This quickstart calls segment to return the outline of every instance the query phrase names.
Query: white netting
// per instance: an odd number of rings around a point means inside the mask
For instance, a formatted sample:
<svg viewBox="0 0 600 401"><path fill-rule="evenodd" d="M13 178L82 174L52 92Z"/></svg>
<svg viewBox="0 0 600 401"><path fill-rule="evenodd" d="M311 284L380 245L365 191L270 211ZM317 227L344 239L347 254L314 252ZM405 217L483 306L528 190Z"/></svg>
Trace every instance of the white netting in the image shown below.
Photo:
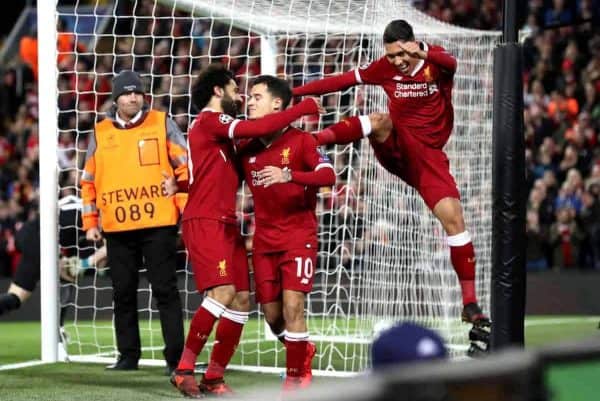
<svg viewBox="0 0 600 401"><path fill-rule="evenodd" d="M75 36L77 44L85 45L67 54L59 69L59 130L67 151L79 150L69 164L61 165L62 189L75 187L85 148L95 120L107 111L110 77L119 70L134 68L145 78L152 107L167 111L185 131L196 113L189 103L190 84L202 66L214 61L226 62L236 74L243 90L252 78L262 72L275 72L296 85L324 76L342 72L382 56L382 30L391 19L404 18L414 26L417 37L443 46L457 56L459 65L454 87L455 129L446 150L462 196L466 222L475 242L478 267L478 294L484 310L489 310L489 292L491 241L491 184L492 50L498 38L497 34L456 28L429 18L402 1L231 1L166 0L158 2L117 0L115 6L79 6L58 12L68 27L82 33ZM378 165L366 140L358 145L338 146L328 149L339 177L334 190L321 192L318 209L320 250L315 288L308 301L309 329L319 348L315 369L339 373L361 370L367 365L367 346L375 329L389 321L410 319L440 330L456 356L466 349L468 327L458 323L461 307L459 286L450 262L444 231L416 193ZM73 360L90 360L113 355L115 348L111 319L110 281L98 273L80 276L65 328L69 338L68 353ZM318 120L304 119L303 128L313 131L349 115L387 110L385 94L377 87L359 87L323 97L328 113ZM255 309L233 363L255 370L283 366L283 349L267 334L260 313ZM147 360L162 364L160 327L147 284L142 279L139 293L142 336ZM188 319L199 303L182 250L180 278L181 294ZM246 189L238 195L243 232L251 239L252 203Z"/></svg>

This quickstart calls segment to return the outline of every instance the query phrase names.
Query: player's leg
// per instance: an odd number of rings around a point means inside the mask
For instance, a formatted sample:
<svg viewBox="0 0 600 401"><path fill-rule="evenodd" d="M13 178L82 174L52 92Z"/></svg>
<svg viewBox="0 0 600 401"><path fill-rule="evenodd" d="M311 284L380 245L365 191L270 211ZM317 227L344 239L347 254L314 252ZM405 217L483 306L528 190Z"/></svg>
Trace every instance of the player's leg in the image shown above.
<svg viewBox="0 0 600 401"><path fill-rule="evenodd" d="M381 131L378 133L373 133L369 138L369 142L380 165L392 174L398 176L406 181L406 180L402 173L404 162L404 158L402 154L402 150L399 145L396 131L392 129L388 131Z"/></svg>
<svg viewBox="0 0 600 401"><path fill-rule="evenodd" d="M0 295L0 315L19 308L22 304L30 298L31 294L35 289L40 277L40 248L39 225L39 219L35 219L24 224L16 234L15 242L22 255L21 259L15 273L15 276L6 294Z"/></svg>
<svg viewBox="0 0 600 401"><path fill-rule="evenodd" d="M108 369L125 370L132 370L137 369L138 361L141 355L141 343L140 339L137 306L138 268L141 261L137 248L137 232L119 232L117 233L105 233L107 244L108 261L111 268L109 272L113 288L114 319L117 348L120 355L116 363L107 367Z"/></svg>
<svg viewBox="0 0 600 401"><path fill-rule="evenodd" d="M265 316L265 319L270 328L271 331L277 338L282 344L285 344L285 321L283 315L282 303L280 299L276 300L277 301L262 304L262 309ZM279 289L282 286L278 285Z"/></svg>
<svg viewBox="0 0 600 401"><path fill-rule="evenodd" d="M272 253L262 253L254 252L252 256L255 286L255 292L256 302L260 304L266 320L273 334L277 337L279 341L285 345L285 322L283 317L282 302L281 275L279 271L279 261L282 255L282 252Z"/></svg>
<svg viewBox="0 0 600 401"><path fill-rule="evenodd" d="M450 173L448 158L442 150L430 148L423 145L411 147L408 156L412 174L419 174L412 179L420 183L416 187L427 205L442 225L447 234L452 264L460 283L463 303L462 319L474 325L469 337L476 337L476 341L488 342L490 321L483 313L477 302L475 280L476 276L476 259L472 240L468 231L466 231L460 197L454 178ZM411 164L411 158L416 160Z"/></svg>
<svg viewBox="0 0 600 401"><path fill-rule="evenodd" d="M177 366L183 350L184 336L182 307L177 284L176 269L176 249L177 227L171 226L146 230L148 235L142 240L142 251L146 264L148 278L151 284L153 297L155 298L161 324L162 334L165 345L163 352L169 376Z"/></svg>
<svg viewBox="0 0 600 401"><path fill-rule="evenodd" d="M316 349L309 339L309 335L304 314L305 295L312 290L316 261L316 250L312 248L287 251L280 265L283 293L283 311L286 327L285 341L286 347L286 377L285 388L304 387L309 385L312 379L311 365Z"/></svg>
<svg viewBox="0 0 600 401"><path fill-rule="evenodd" d="M22 304L30 298L32 292L25 289L17 285L14 282L10 284L9 288L6 293L0 295L0 316L4 314L13 310L19 309Z"/></svg>
<svg viewBox="0 0 600 401"><path fill-rule="evenodd" d="M323 145L335 144L342 145L351 143L369 136L375 136L377 142L381 143L385 142L386 138L390 133L392 128L392 123L388 113L372 113L367 116L351 117L333 125L328 127L322 131L315 134L318 144Z"/></svg>
<svg viewBox="0 0 600 401"><path fill-rule="evenodd" d="M192 398L202 398L203 394L200 390L194 378L194 371L196 360L212 331L214 325L234 299L236 292L231 272L234 244L227 240L225 224L216 221L205 219L190 219L182 223L183 238L190 257L197 289L200 293L204 292L205 296L200 306L196 311L191 321L181 358L176 369L171 376L171 382L184 396Z"/></svg>
<svg viewBox="0 0 600 401"><path fill-rule="evenodd" d="M206 372L203 377L200 387L202 391L215 395L222 395L231 394L232 390L224 382L224 373L239 343L244 326L248 319L250 308L249 281L249 273L248 262L244 243L236 227L229 227L233 231L232 235L236 240L236 246L234 252L233 264L234 284L237 291L233 300L220 317L215 334L215 341Z"/></svg>

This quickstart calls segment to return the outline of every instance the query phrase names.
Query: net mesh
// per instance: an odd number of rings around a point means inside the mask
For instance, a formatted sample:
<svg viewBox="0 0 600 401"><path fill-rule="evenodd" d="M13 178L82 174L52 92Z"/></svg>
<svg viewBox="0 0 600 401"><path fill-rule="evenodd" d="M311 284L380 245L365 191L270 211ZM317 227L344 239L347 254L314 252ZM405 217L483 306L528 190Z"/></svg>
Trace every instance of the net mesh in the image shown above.
<svg viewBox="0 0 600 401"><path fill-rule="evenodd" d="M103 118L111 104L109 99L111 75L125 69L136 69L145 80L150 107L166 111L185 133L196 112L190 104L191 83L202 67L219 60L234 71L242 90L247 90L251 79L262 72L277 73L295 86L325 76L346 71L383 55L381 36L385 24L396 17L410 21L418 38L444 47L459 59L454 89L455 128L446 149L462 198L466 224L473 238L477 256L477 292L483 308L489 311L489 293L491 242L492 50L498 39L497 34L461 29L428 18L403 1L229 1L133 1L117 0L113 6L76 4L73 8L59 10L59 32L73 32L71 48L59 49L58 81L59 109L60 192L64 194L76 192L87 144L96 120ZM465 355L468 327L459 323L462 306L459 286L449 258L444 231L416 192L379 166L367 141L325 149L333 161L338 180L334 188L319 193L319 255L314 291L308 296L307 313L310 333L319 350L313 366L323 374L340 374L364 369L368 364L368 344L376 331L393 321L412 320L441 331L454 355ZM64 324L68 356L73 360L103 360L116 352L112 323L111 285L103 270L97 268L80 275L75 283L62 284L74 289L74 298L62 304L72 310ZM319 118L306 118L298 125L311 132L347 116L387 110L385 94L378 87L358 87L323 97L327 113ZM265 328L260 311L254 308L233 364L249 369L266 370L284 367L284 350ZM142 269L138 302L145 363L162 363L162 340L156 309ZM190 318L199 304L185 251L181 246L178 277L186 318ZM244 186L238 193L239 216L249 247L253 230L252 197ZM76 252L81 256L91 245L82 243Z"/></svg>

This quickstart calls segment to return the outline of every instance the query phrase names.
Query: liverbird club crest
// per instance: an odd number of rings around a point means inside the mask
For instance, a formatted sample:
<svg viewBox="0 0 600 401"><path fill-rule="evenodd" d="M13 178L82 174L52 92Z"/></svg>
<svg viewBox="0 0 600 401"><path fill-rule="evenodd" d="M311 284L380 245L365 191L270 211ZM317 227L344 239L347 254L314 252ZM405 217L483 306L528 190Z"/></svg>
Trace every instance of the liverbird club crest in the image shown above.
<svg viewBox="0 0 600 401"><path fill-rule="evenodd" d="M281 153L282 158L281 160L281 164L286 165L290 163L289 157L290 155L291 150L290 147L286 147L288 148L284 148Z"/></svg>

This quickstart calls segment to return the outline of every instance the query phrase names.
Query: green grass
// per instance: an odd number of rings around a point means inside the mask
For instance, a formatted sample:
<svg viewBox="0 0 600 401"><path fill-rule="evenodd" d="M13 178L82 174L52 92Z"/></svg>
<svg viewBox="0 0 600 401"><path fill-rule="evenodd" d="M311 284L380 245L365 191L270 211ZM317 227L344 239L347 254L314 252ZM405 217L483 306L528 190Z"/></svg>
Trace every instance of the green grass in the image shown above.
<svg viewBox="0 0 600 401"><path fill-rule="evenodd" d="M0 400L135 400L142 399L146 401L180 399L163 374L163 367L145 367L135 372L107 372L100 364L58 363L4 371L0 371ZM597 325L599 319L575 317L532 317L527 319L526 334L526 345L531 348L598 335ZM600 384L596 378L600 376L600 362L581 364L572 364L552 367L547 374L550 388L558 401L593 400L600 391ZM0 327L0 365L35 360L40 358L40 322L1 322ZM240 393L246 393L254 388L277 387L281 381L278 375L237 372L233 371L227 373L228 381ZM246 356L243 363L250 363L260 356L262 363L274 363L276 358L279 366L283 366L283 352L270 352L277 344L273 342L261 343L259 348L252 344L240 346ZM94 334L102 344L112 342L112 333L107 324L107 328L94 331L83 328L78 334L69 329L71 339L88 343ZM146 322L147 326L142 326L142 333L148 333L160 327L154 322ZM263 329L254 321L248 328L248 336L256 336L256 331ZM155 351L155 358L159 357L161 351ZM240 362L239 352L234 362ZM333 358L333 365L341 363ZM206 356L202 355L199 360L206 360ZM93 347L85 344L81 347ZM152 356L147 352L145 356Z"/></svg>

